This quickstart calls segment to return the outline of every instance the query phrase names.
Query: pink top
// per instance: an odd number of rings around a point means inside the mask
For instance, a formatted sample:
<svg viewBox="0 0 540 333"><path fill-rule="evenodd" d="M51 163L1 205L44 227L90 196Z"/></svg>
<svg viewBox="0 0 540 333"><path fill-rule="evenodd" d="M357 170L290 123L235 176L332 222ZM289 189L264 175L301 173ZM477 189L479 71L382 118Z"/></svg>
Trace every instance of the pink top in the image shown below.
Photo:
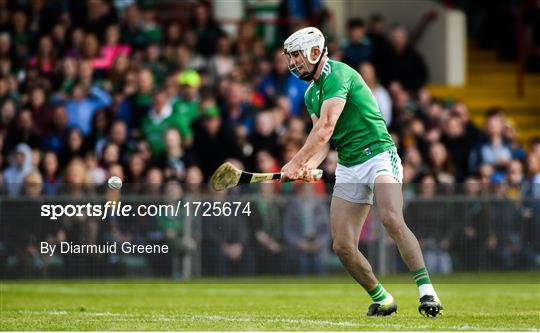
<svg viewBox="0 0 540 333"><path fill-rule="evenodd" d="M38 69L44 73L50 73L52 69L52 63L49 59L45 59L41 65L42 66ZM37 66L38 65L37 61L38 61L37 57L34 57L29 60L29 65L33 66Z"/></svg>
<svg viewBox="0 0 540 333"><path fill-rule="evenodd" d="M101 58L95 58L91 61L93 68L98 69L103 69L108 70L113 66L114 62L119 55L127 55L131 52L130 46L126 45L122 45L116 44L118 45L107 45L102 47L101 54Z"/></svg>

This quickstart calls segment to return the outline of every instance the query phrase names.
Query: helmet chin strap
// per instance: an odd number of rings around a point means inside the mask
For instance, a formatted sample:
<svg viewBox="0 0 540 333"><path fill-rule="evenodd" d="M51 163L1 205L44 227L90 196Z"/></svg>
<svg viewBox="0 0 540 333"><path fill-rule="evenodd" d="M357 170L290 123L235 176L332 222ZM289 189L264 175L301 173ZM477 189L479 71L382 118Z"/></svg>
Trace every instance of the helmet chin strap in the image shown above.
<svg viewBox="0 0 540 333"><path fill-rule="evenodd" d="M317 70L324 56L327 52L327 49L325 45L323 52L319 58L312 71L308 72L309 73L304 73L299 76L300 79L306 81L312 81Z"/></svg>

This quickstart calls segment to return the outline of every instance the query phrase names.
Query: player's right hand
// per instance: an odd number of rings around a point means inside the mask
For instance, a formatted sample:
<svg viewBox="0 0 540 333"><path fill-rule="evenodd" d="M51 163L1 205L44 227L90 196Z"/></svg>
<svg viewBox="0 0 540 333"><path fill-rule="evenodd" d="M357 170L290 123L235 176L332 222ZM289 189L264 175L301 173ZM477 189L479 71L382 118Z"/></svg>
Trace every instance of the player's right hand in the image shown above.
<svg viewBox="0 0 540 333"><path fill-rule="evenodd" d="M311 182L315 180L310 169L307 164L303 165L299 169L295 169L299 171L290 172L291 169L287 168L288 164L283 167L282 172L282 176L281 181L283 182L287 182L291 181L300 180L307 182Z"/></svg>

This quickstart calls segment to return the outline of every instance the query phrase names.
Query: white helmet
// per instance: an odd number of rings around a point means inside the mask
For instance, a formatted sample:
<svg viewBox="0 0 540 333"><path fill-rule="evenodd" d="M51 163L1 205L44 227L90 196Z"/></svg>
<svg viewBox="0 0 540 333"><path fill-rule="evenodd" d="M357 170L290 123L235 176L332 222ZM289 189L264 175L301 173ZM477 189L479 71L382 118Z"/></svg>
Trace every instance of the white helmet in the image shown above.
<svg viewBox="0 0 540 333"><path fill-rule="evenodd" d="M325 43L325 38L321 31L314 27L307 27L297 31L286 39L283 45L285 55L290 56L290 53L297 51L301 52L310 64L318 64L322 58L326 54ZM288 62L289 69L294 75L303 79L311 79L316 68L315 68L311 74L307 73L301 76L296 65L291 68ZM314 47L318 47L321 52L319 56L315 59L311 59L311 52Z"/></svg>

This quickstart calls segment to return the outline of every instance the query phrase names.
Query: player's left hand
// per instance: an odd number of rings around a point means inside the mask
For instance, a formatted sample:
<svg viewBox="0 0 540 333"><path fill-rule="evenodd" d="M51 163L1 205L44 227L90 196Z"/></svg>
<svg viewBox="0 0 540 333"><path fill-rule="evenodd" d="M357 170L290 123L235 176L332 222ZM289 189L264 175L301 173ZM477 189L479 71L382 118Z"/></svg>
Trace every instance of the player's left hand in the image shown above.
<svg viewBox="0 0 540 333"><path fill-rule="evenodd" d="M282 174L282 180L283 182L292 181L302 178L305 166L297 162L293 159L287 163L281 170Z"/></svg>

